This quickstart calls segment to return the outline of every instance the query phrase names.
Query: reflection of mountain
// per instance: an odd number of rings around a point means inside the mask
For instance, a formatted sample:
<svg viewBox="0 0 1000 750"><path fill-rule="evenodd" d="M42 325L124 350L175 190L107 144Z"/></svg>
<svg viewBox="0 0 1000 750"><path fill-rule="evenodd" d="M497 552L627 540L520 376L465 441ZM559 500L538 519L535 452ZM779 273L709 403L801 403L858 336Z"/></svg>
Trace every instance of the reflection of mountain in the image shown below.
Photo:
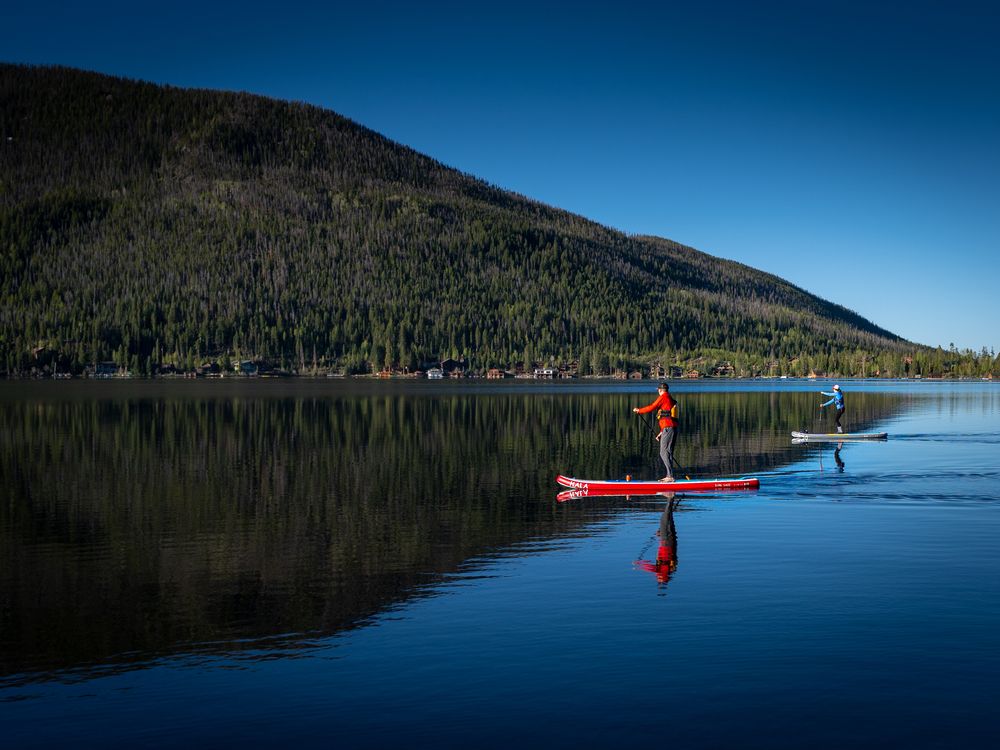
<svg viewBox="0 0 1000 750"><path fill-rule="evenodd" d="M366 619L472 557L528 539L553 538L587 522L596 502L555 507L552 479L559 469L579 468L594 476L617 477L655 452L628 409L644 398L620 393L462 391L432 396L412 386L342 386L333 394L325 384L134 383L117 388L83 383L56 390L18 384L17 400L0 400L0 674L31 673L200 648L235 649L252 640L286 633L330 633ZM684 429L678 455L690 469L707 473L756 471L802 456L786 437L814 415L812 394L684 394ZM851 407L859 426L883 419L902 403L889 395L853 394Z"/></svg>

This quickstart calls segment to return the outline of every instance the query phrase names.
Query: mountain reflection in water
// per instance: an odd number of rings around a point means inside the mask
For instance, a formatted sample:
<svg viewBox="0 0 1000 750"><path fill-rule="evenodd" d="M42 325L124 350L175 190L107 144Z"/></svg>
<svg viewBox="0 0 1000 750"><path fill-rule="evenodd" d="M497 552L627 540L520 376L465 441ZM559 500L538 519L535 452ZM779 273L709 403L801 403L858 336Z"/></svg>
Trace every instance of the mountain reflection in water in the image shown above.
<svg viewBox="0 0 1000 750"><path fill-rule="evenodd" d="M26 683L73 669L128 669L165 654L236 651L294 644L356 626L482 555L516 553L517 544L578 533L622 498L601 498L556 505L553 477L562 471L590 477L657 476L656 446L630 410L656 391L603 393L581 388L430 389L409 384L305 383L148 383L5 384L0 403L0 679ZM686 393L680 384L675 390L682 409L677 458L691 475L737 475L774 469L815 449L790 446L789 431L812 426L818 415L816 395L808 392ZM891 393L851 393L851 428L866 429L899 411L905 400Z"/></svg>

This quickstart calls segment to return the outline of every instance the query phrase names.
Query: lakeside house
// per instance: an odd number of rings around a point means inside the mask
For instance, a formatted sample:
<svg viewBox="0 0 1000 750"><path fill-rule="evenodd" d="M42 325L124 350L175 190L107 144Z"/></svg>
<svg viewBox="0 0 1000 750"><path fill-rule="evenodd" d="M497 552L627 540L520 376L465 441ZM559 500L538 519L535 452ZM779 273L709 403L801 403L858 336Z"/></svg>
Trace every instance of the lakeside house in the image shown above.
<svg viewBox="0 0 1000 750"><path fill-rule="evenodd" d="M221 374L221 369L217 362L213 361L209 361L204 363L195 369L195 374L202 377L209 376L217 376Z"/></svg>
<svg viewBox="0 0 1000 750"><path fill-rule="evenodd" d="M115 361L104 361L96 364L94 370L94 378L108 378L117 377L120 373L120 367Z"/></svg>
<svg viewBox="0 0 1000 750"><path fill-rule="evenodd" d="M724 361L717 364L712 368L711 373L713 377L731 377L735 376L735 367L728 361Z"/></svg>
<svg viewBox="0 0 1000 750"><path fill-rule="evenodd" d="M578 360L573 360L569 362L560 364L557 368L556 377L563 379L575 378L578 376L580 364Z"/></svg>
<svg viewBox="0 0 1000 750"><path fill-rule="evenodd" d="M465 377L467 364L464 358L456 359L448 358L441 360L439 367L442 372L444 377L453 378L458 378Z"/></svg>

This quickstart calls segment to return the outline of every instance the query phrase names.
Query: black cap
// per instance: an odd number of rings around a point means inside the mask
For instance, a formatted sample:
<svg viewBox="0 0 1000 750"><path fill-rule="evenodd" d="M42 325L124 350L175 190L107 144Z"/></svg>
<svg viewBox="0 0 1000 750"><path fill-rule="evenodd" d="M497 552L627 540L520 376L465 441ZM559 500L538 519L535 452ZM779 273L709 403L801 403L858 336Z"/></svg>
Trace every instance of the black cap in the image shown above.
<svg viewBox="0 0 1000 750"><path fill-rule="evenodd" d="M663 382L661 382L658 386L658 390L669 390L669 387L667 383Z"/></svg>

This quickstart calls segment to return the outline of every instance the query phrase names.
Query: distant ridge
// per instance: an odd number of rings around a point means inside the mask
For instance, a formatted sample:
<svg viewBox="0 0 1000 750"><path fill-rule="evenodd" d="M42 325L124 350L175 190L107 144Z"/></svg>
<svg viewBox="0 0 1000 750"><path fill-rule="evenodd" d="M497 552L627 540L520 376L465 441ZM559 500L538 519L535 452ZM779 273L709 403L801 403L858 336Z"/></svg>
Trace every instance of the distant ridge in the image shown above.
<svg viewBox="0 0 1000 750"><path fill-rule="evenodd" d="M659 238L630 236L465 175L325 109L247 94L179 89L69 69L0 64L0 372L24 373L40 366L76 371L106 359L144 374L169 366L189 369L206 360L264 359L289 370L337 369L354 372L421 367L446 357L461 358L473 369L508 368L522 362L576 362L580 373L647 368L651 363L740 374L785 373L903 374L934 353L899 337L845 308L812 295L775 276Z"/></svg>

